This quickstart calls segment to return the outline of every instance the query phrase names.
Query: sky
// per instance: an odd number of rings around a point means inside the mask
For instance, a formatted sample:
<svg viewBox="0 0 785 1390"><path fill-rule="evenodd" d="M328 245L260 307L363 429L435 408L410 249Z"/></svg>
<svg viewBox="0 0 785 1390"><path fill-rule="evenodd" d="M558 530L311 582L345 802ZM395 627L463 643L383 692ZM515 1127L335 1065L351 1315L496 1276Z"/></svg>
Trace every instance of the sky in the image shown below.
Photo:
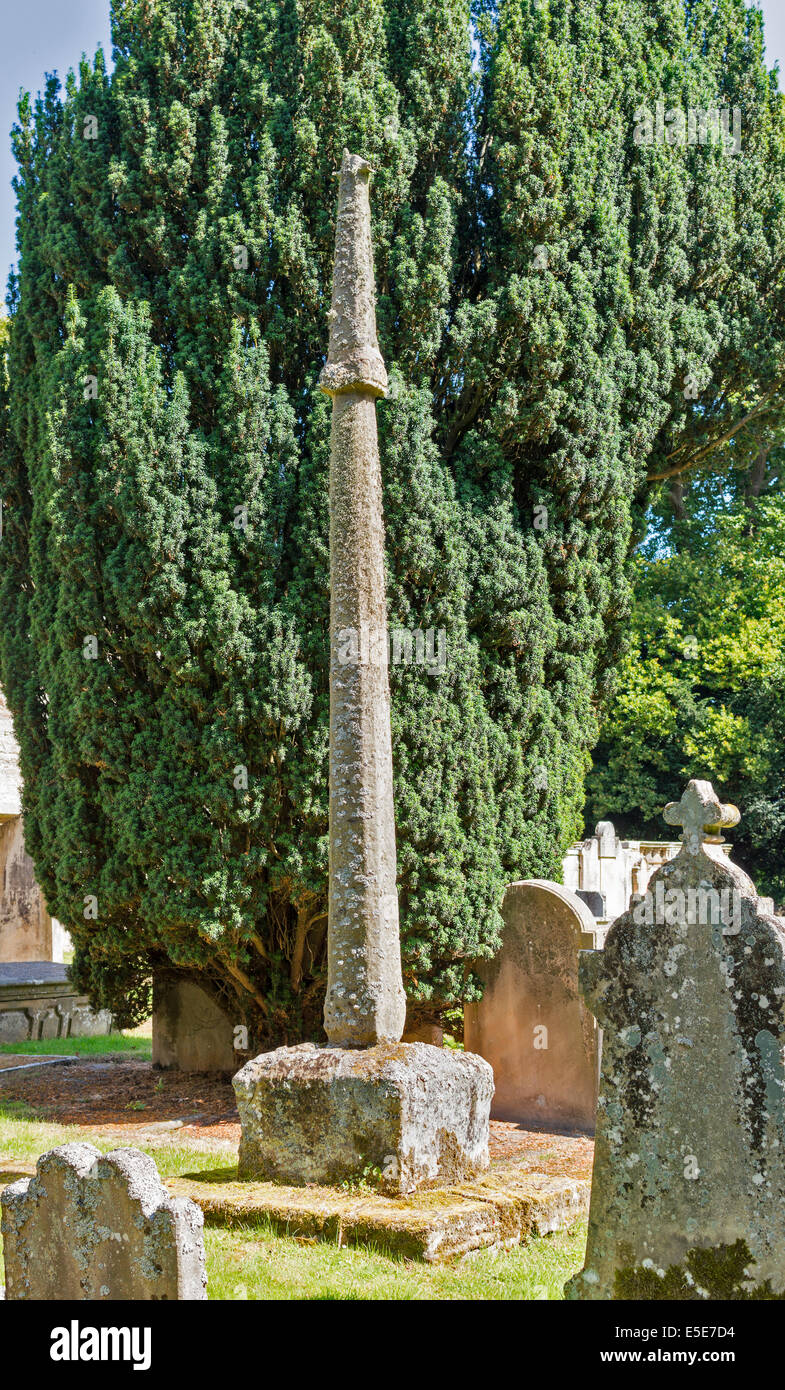
<svg viewBox="0 0 785 1390"><path fill-rule="evenodd" d="M9 137L20 87L35 92L41 88L44 72L57 71L62 77L70 67L77 65L83 51L91 57L100 42L110 60L109 23L109 0L5 0L3 19L3 43L0 49L0 292L4 287L8 269L15 258L15 204L10 183L14 170ZM767 55L771 66L777 60L785 73L785 0L762 0L767 36Z"/></svg>

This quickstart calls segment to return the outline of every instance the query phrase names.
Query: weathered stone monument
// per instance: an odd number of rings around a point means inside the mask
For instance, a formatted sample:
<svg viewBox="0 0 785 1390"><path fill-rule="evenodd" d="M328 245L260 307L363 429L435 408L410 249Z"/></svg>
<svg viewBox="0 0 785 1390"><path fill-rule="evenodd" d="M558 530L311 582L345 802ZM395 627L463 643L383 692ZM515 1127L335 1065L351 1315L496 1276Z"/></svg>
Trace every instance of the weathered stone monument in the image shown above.
<svg viewBox="0 0 785 1390"><path fill-rule="evenodd" d="M570 1297L590 1299L706 1299L785 1298L785 921L772 915L747 876L726 857L720 831L740 819L735 808L720 804L708 782L691 780L680 802L666 807L666 822L684 827L679 855L656 872L648 890L610 927L604 950L581 953L580 976L584 997L604 1031L586 1267L566 1286Z"/></svg>
<svg viewBox="0 0 785 1390"><path fill-rule="evenodd" d="M34 865L25 848L21 810L21 776L19 766L19 753L10 713L0 690L0 962L61 961L69 943L67 935L56 920L51 917L35 877Z"/></svg>
<svg viewBox="0 0 785 1390"><path fill-rule="evenodd" d="M106 1010L94 1010L86 996L80 993L70 981L67 967L57 962L0 964L0 1043L14 1043L30 1040L66 1038L77 1036L102 1036L112 1032L112 1014Z"/></svg>
<svg viewBox="0 0 785 1390"><path fill-rule="evenodd" d="M633 894L645 892L651 875L679 852L680 844L674 841L620 840L611 821L601 821L596 826L592 835L570 847L562 862L564 885L581 897L590 906L595 917L603 921L613 920L628 908Z"/></svg>
<svg viewBox="0 0 785 1390"><path fill-rule="evenodd" d="M346 154L341 173L328 359L319 384L332 399L330 486L331 644L330 691L330 842L328 968L325 1029L332 1045L358 1047L401 1039L407 1011L400 962L384 558L382 487L377 438L376 399L387 394L387 374L377 345L367 162ZM354 659L342 660L347 632L369 639L348 648Z"/></svg>
<svg viewBox="0 0 785 1390"><path fill-rule="evenodd" d="M233 1020L215 997L196 979L181 971L163 968L155 971L153 977L153 1017L152 1062L156 1069L189 1072L223 1071L227 1073L234 1072L248 1054L245 1047L240 1048L235 1045L245 1031L240 1020Z"/></svg>
<svg viewBox="0 0 785 1390"><path fill-rule="evenodd" d="M400 1193L469 1176L487 1166L488 1115L493 1086L491 1068L482 1059L419 1043L401 1043L405 1019L398 921L381 476L376 423L376 400L386 394L387 378L377 341L367 161L344 152L341 172L328 358L319 384L332 398L330 485L331 629L330 698L330 843L327 992L324 1021L329 1046L282 1048L249 1061L234 1079L242 1125L239 1176L334 1184L374 1169L384 1190Z"/></svg>
<svg viewBox="0 0 785 1390"><path fill-rule="evenodd" d="M7 1300L206 1300L206 1284L202 1211L190 1198L168 1196L152 1158L136 1149L119 1149L103 1155L90 1143L71 1143L49 1151L38 1159L35 1177L10 1184L0 1195Z"/></svg>
<svg viewBox="0 0 785 1390"><path fill-rule="evenodd" d="M466 1048L484 1057L493 1067L496 1088L491 1112L493 1117L530 1124L590 1130L594 1128L599 1068L599 1031L595 1020L581 998L578 983L579 950L601 946L604 934L587 905L567 888L545 880L528 880L509 885L502 903L504 926L501 949L493 959L476 962L476 969L484 985L483 998L464 1009L464 1037Z"/></svg>

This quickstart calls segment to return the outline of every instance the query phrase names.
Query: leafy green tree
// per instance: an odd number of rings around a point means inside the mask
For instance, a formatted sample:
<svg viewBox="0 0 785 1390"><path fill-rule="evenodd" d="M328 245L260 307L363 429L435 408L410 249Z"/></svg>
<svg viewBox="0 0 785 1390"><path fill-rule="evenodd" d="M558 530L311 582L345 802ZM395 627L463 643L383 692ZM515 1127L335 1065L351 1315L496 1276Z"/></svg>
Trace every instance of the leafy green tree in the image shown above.
<svg viewBox="0 0 785 1390"><path fill-rule="evenodd" d="M611 816L625 835L663 837L662 809L691 777L710 778L723 798L739 804L744 818L732 836L736 858L754 875L760 891L785 899L785 809L784 702L785 614L780 600L785 582L785 498L776 461L771 461L755 482L742 474L698 476L678 497L678 514L664 497L655 511L651 534L635 560L631 645L620 667L615 695L608 710L587 784L588 813L595 818Z"/></svg>
<svg viewBox="0 0 785 1390"><path fill-rule="evenodd" d="M781 380L783 113L775 82L763 65L761 16L738 0L475 0L247 0L114 0L112 75L101 56L18 108L19 276L11 281L9 378L0 401L0 484L7 518L0 562L0 673L20 738L28 842L51 908L75 936L77 977L128 1021L145 1010L150 967L168 962L199 975L268 1042L318 1033L325 969L328 664L327 482L329 406L315 388L325 349L338 166L345 144L371 159L379 331L393 391L379 410L387 528L390 627L446 632L447 665L439 676L417 662L392 668L403 963L412 1005L433 1012L474 994L471 960L498 949L502 886L512 877L553 874L580 821L585 769L628 614L627 562L649 473L681 472L712 456L743 462L777 426ZM743 148L635 143L638 108L741 103ZM702 395L685 398L684 374L696 370Z"/></svg>

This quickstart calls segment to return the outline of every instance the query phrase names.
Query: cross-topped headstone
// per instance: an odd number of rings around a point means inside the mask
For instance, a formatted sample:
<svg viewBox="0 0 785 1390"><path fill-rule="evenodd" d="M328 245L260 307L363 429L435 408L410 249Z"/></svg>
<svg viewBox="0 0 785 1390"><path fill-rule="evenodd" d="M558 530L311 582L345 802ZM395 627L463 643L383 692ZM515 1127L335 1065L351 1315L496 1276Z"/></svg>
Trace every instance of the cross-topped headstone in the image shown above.
<svg viewBox="0 0 785 1390"><path fill-rule="evenodd" d="M580 952L579 981L586 1003L604 1029L588 1241L585 1268L568 1285L569 1296L592 1299L785 1299L785 925L757 895L750 879L718 847L719 831L741 819L737 808L721 804L708 781L693 781L664 814L669 823L683 825L682 850L652 876L645 894L611 925L603 950Z"/></svg>
<svg viewBox="0 0 785 1390"><path fill-rule="evenodd" d="M740 822L740 812L734 805L721 803L717 797L710 782L693 778L688 784L679 802L667 803L663 813L665 821L671 825L679 825L683 827L682 841L690 854L697 855L703 843L720 844L724 842L720 831L734 826Z"/></svg>

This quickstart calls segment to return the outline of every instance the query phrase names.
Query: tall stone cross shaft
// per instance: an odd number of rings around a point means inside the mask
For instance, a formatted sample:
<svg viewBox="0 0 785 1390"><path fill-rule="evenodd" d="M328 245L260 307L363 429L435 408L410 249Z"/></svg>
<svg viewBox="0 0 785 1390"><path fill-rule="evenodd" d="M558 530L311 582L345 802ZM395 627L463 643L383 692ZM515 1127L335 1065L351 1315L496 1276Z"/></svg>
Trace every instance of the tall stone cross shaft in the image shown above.
<svg viewBox="0 0 785 1390"><path fill-rule="evenodd" d="M332 399L330 478L330 726L328 984L324 1015L327 1038L333 1046L366 1047L402 1038L406 1009L401 970L396 868L381 475L376 422L376 399L387 394L387 375L377 342L367 161L344 150L340 181L328 359L319 384Z"/></svg>

